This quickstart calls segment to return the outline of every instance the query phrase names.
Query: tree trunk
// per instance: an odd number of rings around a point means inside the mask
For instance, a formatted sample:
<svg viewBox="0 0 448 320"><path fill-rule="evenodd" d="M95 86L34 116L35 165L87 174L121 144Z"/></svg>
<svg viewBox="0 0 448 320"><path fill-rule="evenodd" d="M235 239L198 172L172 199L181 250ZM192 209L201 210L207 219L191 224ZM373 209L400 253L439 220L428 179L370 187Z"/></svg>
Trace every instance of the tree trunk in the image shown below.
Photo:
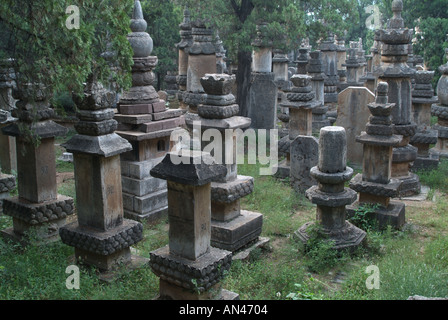
<svg viewBox="0 0 448 320"><path fill-rule="evenodd" d="M248 100L250 85L251 74L252 54L251 52L241 51L238 54L238 69L236 74L237 90L237 102L240 108L240 115L246 117L248 113L248 105L249 101Z"/></svg>

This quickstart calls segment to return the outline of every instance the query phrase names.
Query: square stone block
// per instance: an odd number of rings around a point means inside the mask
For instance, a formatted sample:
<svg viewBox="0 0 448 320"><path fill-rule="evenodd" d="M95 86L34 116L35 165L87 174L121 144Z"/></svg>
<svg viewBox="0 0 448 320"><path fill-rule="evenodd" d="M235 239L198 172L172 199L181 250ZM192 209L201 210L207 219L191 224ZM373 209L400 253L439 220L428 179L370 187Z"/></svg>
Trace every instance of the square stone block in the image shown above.
<svg viewBox="0 0 448 320"><path fill-rule="evenodd" d="M168 206L167 190L165 189L155 192L151 193L141 197L136 196L134 199L133 211L139 214L145 214L160 208Z"/></svg>
<svg viewBox="0 0 448 320"><path fill-rule="evenodd" d="M122 176L122 188L123 192L137 196L141 197L149 194L166 188L167 184L165 180L158 179L153 177L149 177L142 179L135 179L128 177Z"/></svg>
<svg viewBox="0 0 448 320"><path fill-rule="evenodd" d="M397 201L390 201L388 208L381 207L368 215L366 216L371 219L375 219L378 221L378 225L380 229L384 229L389 225L396 229L401 229L405 223L405 204L401 202ZM346 215L347 219L353 217L356 211L359 207L360 203L358 201L346 207Z"/></svg>
<svg viewBox="0 0 448 320"><path fill-rule="evenodd" d="M262 231L263 217L260 213L241 210L241 215L230 221L225 222L212 220L211 237L211 246L225 250L228 250L233 252L243 247L252 241L258 238Z"/></svg>

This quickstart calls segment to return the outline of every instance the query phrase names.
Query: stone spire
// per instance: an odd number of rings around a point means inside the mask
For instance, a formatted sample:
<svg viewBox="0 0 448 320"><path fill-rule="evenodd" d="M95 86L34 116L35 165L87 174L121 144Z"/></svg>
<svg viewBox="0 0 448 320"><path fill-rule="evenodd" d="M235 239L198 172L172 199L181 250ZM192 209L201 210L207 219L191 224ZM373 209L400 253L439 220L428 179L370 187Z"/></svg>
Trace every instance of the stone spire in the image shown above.
<svg viewBox="0 0 448 320"><path fill-rule="evenodd" d="M184 10L184 17L183 22L179 25L181 41L178 43L176 45L179 54L177 83L179 88L178 97L180 104L180 109L187 110L187 105L183 101L183 95L186 90L187 86L188 59L188 50L191 46L193 42L191 21L190 20L190 12L187 5Z"/></svg>

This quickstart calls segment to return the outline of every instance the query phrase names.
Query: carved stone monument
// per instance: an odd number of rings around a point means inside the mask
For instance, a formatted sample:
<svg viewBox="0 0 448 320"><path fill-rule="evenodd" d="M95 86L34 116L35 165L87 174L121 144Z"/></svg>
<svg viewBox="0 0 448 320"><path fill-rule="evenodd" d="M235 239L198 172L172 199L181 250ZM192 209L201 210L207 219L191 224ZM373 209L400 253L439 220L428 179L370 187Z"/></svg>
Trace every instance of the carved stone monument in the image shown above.
<svg viewBox="0 0 448 320"><path fill-rule="evenodd" d="M410 171L413 162L417 157L417 148L409 144L411 138L416 133L417 127L412 121L411 115L412 113L412 93L411 78L415 71L407 65L409 44L412 37L412 31L404 27L404 23L401 14L403 8L403 4L401 0L394 0L392 3L392 10L394 15L390 20L387 29L381 29L376 31L379 40L382 44L381 49L381 64L376 70L378 81L383 81L389 83L389 90L388 97L390 103L395 103L395 107L392 111L392 119L394 126L394 133L398 135L402 135L403 139L400 144L394 148L392 164L392 177L401 180L403 184L400 190L400 196L404 197L419 194L421 189L420 181L418 176Z"/></svg>
<svg viewBox="0 0 448 320"><path fill-rule="evenodd" d="M316 221L306 223L295 232L295 235L306 245L310 238L308 228L313 225L318 224L318 234L328 240L333 241L333 247L337 250L353 249L359 246L365 238L366 232L356 227L346 220L346 211L345 206L352 203L356 200L356 192L348 188L344 188L344 183L351 179L354 170L346 166L346 151L347 147L345 135L345 128L334 126L331 127L325 127L321 129L319 143L319 156L318 165L311 169L311 175L318 181L318 185L310 188L306 191L306 196L313 203L317 205L316 213L317 213Z"/></svg>
<svg viewBox="0 0 448 320"><path fill-rule="evenodd" d="M116 93L107 90L92 77L88 82L83 95L75 95L74 100L79 110L79 121L75 127L78 134L73 137L63 145L67 151L73 153L76 191L76 201L78 220L61 228L59 232L63 243L74 247L76 263L91 265L102 271L110 271L122 264L133 264L139 260L131 254L130 247L143 239L143 227L140 222L124 219L120 154L129 151L132 147L130 143L116 134L117 122L113 119L114 115L113 105Z"/></svg>
<svg viewBox="0 0 448 320"><path fill-rule="evenodd" d="M179 25L180 29L180 34L181 40L176 46L178 49L178 69L177 82L179 90L178 95L179 105L182 110L187 110L187 105L183 101L183 95L187 88L188 59L189 54L188 52L193 42L191 21L190 20L190 13L187 7L184 10L184 17L183 22Z"/></svg>
<svg viewBox="0 0 448 320"><path fill-rule="evenodd" d="M59 239L58 234L59 228L65 225L67 216L73 214L74 202L72 198L57 194L56 171L56 163L54 145L54 137L66 134L67 129L50 120L54 114L54 110L50 108L49 97L49 89L40 84L17 84L17 89L13 89L13 97L18 100L16 104L17 109L12 112L19 120L2 129L4 134L15 137L16 141L17 171L18 196L13 198L4 200L3 205L4 214L13 217L13 227L2 232L6 236L13 240L25 243L29 242L25 232L35 230L39 242L47 242Z"/></svg>
<svg viewBox="0 0 448 320"><path fill-rule="evenodd" d="M168 215L170 227L169 232L169 244L150 253L150 265L153 272L160 278L159 299L186 300L231 300L238 299L238 294L222 289L220 282L230 268L232 260L232 252L210 246L211 237L211 182L226 175L226 170L224 166L215 164L210 154L199 152L182 150L178 153L170 153L166 155L162 162L151 170L151 175L160 179L166 179L168 186Z"/></svg>

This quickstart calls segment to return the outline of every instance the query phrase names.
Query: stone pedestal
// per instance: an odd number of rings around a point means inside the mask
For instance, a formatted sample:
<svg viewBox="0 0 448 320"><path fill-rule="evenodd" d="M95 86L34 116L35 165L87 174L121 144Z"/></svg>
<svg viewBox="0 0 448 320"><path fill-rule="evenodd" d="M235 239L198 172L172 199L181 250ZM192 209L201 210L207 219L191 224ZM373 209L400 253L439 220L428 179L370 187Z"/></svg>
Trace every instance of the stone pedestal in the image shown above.
<svg viewBox="0 0 448 320"><path fill-rule="evenodd" d="M17 161L17 172L18 196L13 198L4 200L3 205L4 214L13 217L13 228L2 231L3 235L25 244L30 242L26 232L36 232L36 241L43 242L58 240L58 229L65 224L67 216L73 214L73 199L64 196L58 195L56 179L56 163L54 147L54 137L66 134L67 129L50 120L54 113L49 107L48 89L41 85L22 85L18 89L13 91L14 98L18 100L15 114L20 121L3 128L3 134L16 137Z"/></svg>
<svg viewBox="0 0 448 320"><path fill-rule="evenodd" d="M402 197L415 195L420 193L421 186L418 176L410 171L412 164L417 157L417 149L409 144L411 137L416 133L417 127L412 121L411 117L412 101L411 95L412 91L411 78L415 71L407 65L409 43L412 37L412 31L404 27L404 23L401 14L403 5L401 0L394 0L392 4L392 10L394 13L394 17L390 19L387 29L377 30L378 38L382 43L381 59L382 63L376 70L378 81L386 81L389 85L389 89L388 98L390 103L395 103L395 107L392 111L392 121L394 125L394 133L403 136L402 142L394 148L392 163L392 177L398 179L403 182L399 195Z"/></svg>
<svg viewBox="0 0 448 320"><path fill-rule="evenodd" d="M92 79L87 85L84 94L80 96L74 96L74 100L79 110L79 122L74 126L78 134L63 145L67 151L73 153L77 208L78 220L60 229L59 233L63 242L75 248L75 256L77 263L93 266L104 272L113 271L120 265L132 265L133 260L129 248L143 239L143 227L141 223L124 218L123 208L122 181L119 155L132 149L129 143L114 132L117 126L112 107L116 94L107 90Z"/></svg>
<svg viewBox="0 0 448 320"><path fill-rule="evenodd" d="M346 166L346 149L347 147L344 128L334 126L321 128L319 143L319 156L318 165L311 169L311 174L318 182L318 186L313 186L306 191L306 196L313 203L317 205L317 212L316 222L309 222L305 224L294 233L306 246L310 236L307 230L311 225L317 224L319 226L318 231L318 235L329 241L333 241L333 246L335 250L352 250L359 246L364 240L366 235L365 231L361 230L345 220L346 214L345 206L352 203L356 200L356 194L353 190L344 187L344 182L349 180L353 174L353 170Z"/></svg>
<svg viewBox="0 0 448 320"><path fill-rule="evenodd" d="M252 193L254 182L252 177L238 175L237 171L236 150L236 144L237 138L235 130L248 128L251 122L249 118L237 116L239 109L231 92L235 76L220 74L206 74L200 81L207 95L206 102L198 107L199 119L201 123L202 134L204 138L209 129L216 130L219 137L214 138L214 158L216 163L226 165L227 173L225 177L213 180L211 186L211 246L234 252L248 245L257 240L262 231L263 217L260 213L241 210L240 205L240 199ZM202 141L202 150L206 151L210 142ZM220 144L215 142L221 140Z"/></svg>
<svg viewBox="0 0 448 320"><path fill-rule="evenodd" d="M140 56L141 47L152 48L152 41L143 28L146 24L142 14L137 11L134 15L131 25L132 32L128 38L134 51L132 74L133 82L129 91L123 93L118 104L118 112L114 117L118 124L117 134L126 139L132 146L132 150L121 154L122 187L124 216L129 219L154 223L167 215L167 194L165 181L151 177L149 171L159 162L171 148L170 134L183 123L180 117L184 111L177 109L168 109L164 100L159 99L153 86L153 75L152 70L156 67L158 60L156 56L150 56L152 50L145 50L146 56ZM138 33L146 33L146 42L135 42L134 39Z"/></svg>
<svg viewBox="0 0 448 320"><path fill-rule="evenodd" d="M257 37L251 45L255 48L252 57L252 69L248 99L249 99L248 112L248 116L251 120L251 128L258 129L264 129L269 130L275 128L276 114L277 86L275 83L275 75L272 71L272 44L265 39L264 31L266 24L257 25Z"/></svg>
<svg viewBox="0 0 448 320"><path fill-rule="evenodd" d="M223 290L219 283L229 269L232 261L232 252L215 248L210 246L211 234L211 182L226 175L226 168L222 165L214 164L210 154L183 150L178 153L170 153L155 167L151 171L151 175L158 178L167 180L168 190L168 215L170 227L169 234L169 244L150 253L150 265L152 270L160 279L159 299L187 300L205 300L238 299L238 295Z"/></svg>
<svg viewBox="0 0 448 320"><path fill-rule="evenodd" d="M433 157L439 157L440 159L444 159L448 158L448 63L438 68L442 75L438 82L437 89L437 95L440 102L432 105L431 110L431 115L436 116L438 120L437 124L432 127L438 132L438 138L436 146L430 150L430 155ZM448 48L445 51L447 58L448 56Z"/></svg>
<svg viewBox="0 0 448 320"><path fill-rule="evenodd" d="M12 175L4 174L0 172L0 213L4 212L3 211L3 200L10 198L10 192L15 188L16 184L16 180L14 176Z"/></svg>
<svg viewBox="0 0 448 320"><path fill-rule="evenodd" d="M357 141L363 145L363 173L355 176L350 183L350 188L359 192L359 201L352 205L347 207L347 216L353 216L360 206L367 204L377 204L378 208L370 212L367 218L377 220L379 229L382 229L389 225L399 230L405 223L405 205L398 201L391 201L391 198L398 196L402 183L400 180L391 178L392 163L392 148L400 143L402 136L393 134L393 126L390 115L392 110L395 105L388 103L387 92L388 94L388 85L384 82L380 82L377 89L377 95L376 102L369 104L368 106L372 115L366 127L366 131L357 137Z"/></svg>
<svg viewBox="0 0 448 320"><path fill-rule="evenodd" d="M412 120L417 126L417 133L411 138L410 143L418 149L416 158L413 165L413 170L424 169L433 169L437 167L439 162L439 159L436 154L430 154L429 150L431 144L436 144L438 139L438 135L437 131L431 128L431 106L437 102L438 100L437 96L434 96L434 91L432 87L432 80L434 76L434 71L417 71L414 78L415 82L414 90L412 92Z"/></svg>

